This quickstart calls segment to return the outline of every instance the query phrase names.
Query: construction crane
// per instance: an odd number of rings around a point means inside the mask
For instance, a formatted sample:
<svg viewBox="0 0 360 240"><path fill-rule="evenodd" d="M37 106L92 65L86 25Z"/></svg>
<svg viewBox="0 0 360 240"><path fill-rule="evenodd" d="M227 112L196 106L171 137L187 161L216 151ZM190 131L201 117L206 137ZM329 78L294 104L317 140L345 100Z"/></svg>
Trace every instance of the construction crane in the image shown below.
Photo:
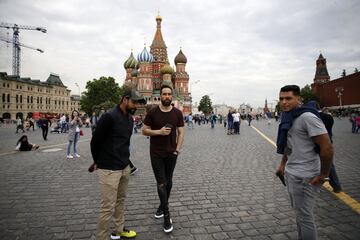
<svg viewBox="0 0 360 240"><path fill-rule="evenodd" d="M13 62L12 67L13 75L20 76L20 52L21 48L19 47L25 47L36 50L40 52L44 52L40 49L38 49L27 46L23 44L19 43L19 31L20 29L25 30L33 30L40 31L44 33L48 32L45 28L41 27L36 27L23 25L19 25L10 23L0 23L0 27L9 29L13 29L13 41L8 40L3 38L1 38L2 41L9 42L13 44Z"/></svg>

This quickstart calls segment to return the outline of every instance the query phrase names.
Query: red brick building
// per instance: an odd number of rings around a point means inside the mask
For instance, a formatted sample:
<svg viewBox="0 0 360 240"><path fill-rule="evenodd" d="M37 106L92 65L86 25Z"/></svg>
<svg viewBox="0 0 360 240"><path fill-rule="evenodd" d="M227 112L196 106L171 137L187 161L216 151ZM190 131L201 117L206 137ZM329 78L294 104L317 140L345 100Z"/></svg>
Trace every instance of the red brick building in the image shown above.
<svg viewBox="0 0 360 240"><path fill-rule="evenodd" d="M336 79L330 81L330 77L327 70L326 60L321 53L316 62L316 71L314 79L314 82L311 86L313 91L319 98L321 105L332 109L347 108L360 108L360 72L355 73Z"/></svg>

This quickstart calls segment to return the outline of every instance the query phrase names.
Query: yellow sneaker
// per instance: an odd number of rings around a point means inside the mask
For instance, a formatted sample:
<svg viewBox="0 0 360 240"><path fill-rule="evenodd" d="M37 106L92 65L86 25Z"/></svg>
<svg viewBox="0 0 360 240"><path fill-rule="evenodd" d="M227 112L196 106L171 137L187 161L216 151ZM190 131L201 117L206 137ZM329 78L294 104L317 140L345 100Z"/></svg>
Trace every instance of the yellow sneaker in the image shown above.
<svg viewBox="0 0 360 240"><path fill-rule="evenodd" d="M120 232L113 232L111 235L111 239L113 240L117 240L122 238L120 237L127 238L132 238L136 237L136 232L132 230L129 230L124 228L122 232L118 233Z"/></svg>

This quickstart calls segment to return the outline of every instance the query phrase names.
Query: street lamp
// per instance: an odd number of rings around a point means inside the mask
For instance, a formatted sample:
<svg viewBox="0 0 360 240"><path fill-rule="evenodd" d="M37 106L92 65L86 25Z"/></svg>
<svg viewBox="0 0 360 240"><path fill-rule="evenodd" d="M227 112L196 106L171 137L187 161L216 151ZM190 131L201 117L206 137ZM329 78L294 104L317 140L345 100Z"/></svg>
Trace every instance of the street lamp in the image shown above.
<svg viewBox="0 0 360 240"><path fill-rule="evenodd" d="M191 86L200 82L200 80L198 80L196 81L191 83L189 88L190 92L190 106L191 104L190 108L191 113L192 111L192 97Z"/></svg>
<svg viewBox="0 0 360 240"><path fill-rule="evenodd" d="M75 84L78 88L79 93L79 97L81 97L80 87L79 87L78 83L75 83Z"/></svg>
<svg viewBox="0 0 360 240"><path fill-rule="evenodd" d="M335 93L336 92L339 99L340 107L341 109L342 105L342 97L343 93L341 93L345 90L344 89L343 87L336 87L335 89Z"/></svg>

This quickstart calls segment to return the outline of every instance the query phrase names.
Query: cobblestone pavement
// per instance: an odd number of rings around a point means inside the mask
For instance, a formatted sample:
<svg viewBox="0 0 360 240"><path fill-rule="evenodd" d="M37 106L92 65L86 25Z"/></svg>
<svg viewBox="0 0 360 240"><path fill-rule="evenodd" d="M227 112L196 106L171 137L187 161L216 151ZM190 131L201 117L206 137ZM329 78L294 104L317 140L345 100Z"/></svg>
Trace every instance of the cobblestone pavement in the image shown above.
<svg viewBox="0 0 360 240"><path fill-rule="evenodd" d="M156 191L156 186L149 159L149 140L140 134L134 134L132 138L132 160L139 170L130 180L126 211L126 227L136 230L138 234L137 239L179 239L183 240L240 239L297 239L294 214L290 206L286 189L274 176L274 172L280 160L280 155L275 153L275 148L244 122L241 125L241 136L227 136L224 129L219 125L213 130L208 126L195 126L195 130L186 130L185 142L174 173L174 185L170 199L170 208L175 230L170 234L163 233L161 220L154 219L153 215L159 203ZM15 143L20 134L15 135L12 128L0 127L0 239L44 239L48 240L63 239L93 239L95 230L100 200L96 174L86 172L92 161L89 146L90 129L86 129L85 134L79 146L81 158L66 161L65 152L67 138L66 134L54 134L49 136L49 142L41 140L40 131L29 133L30 140L41 145L38 151L5 154L13 149ZM315 211L319 235L319 239L360 239L360 216L328 191L323 189L320 194ZM334 138L336 153L336 164L345 192L359 201L359 180L360 163L358 157L360 153L360 135L352 135L347 120L336 120L334 131ZM254 126L275 140L277 124L273 122L269 127L265 122L253 122ZM45 153L41 151L47 145L56 145L61 151Z"/></svg>

